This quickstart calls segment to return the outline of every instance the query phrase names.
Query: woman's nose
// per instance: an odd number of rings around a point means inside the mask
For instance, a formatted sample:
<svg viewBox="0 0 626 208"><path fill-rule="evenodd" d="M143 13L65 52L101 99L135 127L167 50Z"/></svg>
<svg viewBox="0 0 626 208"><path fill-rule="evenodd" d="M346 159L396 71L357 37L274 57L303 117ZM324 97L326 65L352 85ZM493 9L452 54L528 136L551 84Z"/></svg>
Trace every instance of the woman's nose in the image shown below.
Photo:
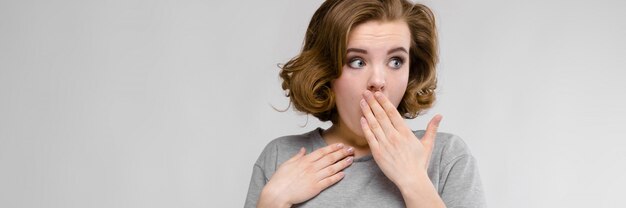
<svg viewBox="0 0 626 208"><path fill-rule="evenodd" d="M379 91L383 91L385 87L385 74L384 67L373 67L371 73L372 71L370 78L368 82L368 90L373 91L371 92Z"/></svg>

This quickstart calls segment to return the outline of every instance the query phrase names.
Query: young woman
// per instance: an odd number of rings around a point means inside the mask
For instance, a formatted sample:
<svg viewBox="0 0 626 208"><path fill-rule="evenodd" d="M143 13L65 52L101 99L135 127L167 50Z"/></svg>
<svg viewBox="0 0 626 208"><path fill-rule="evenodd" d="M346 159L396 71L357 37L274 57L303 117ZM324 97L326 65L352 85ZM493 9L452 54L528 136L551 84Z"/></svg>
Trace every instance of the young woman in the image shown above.
<svg viewBox="0 0 626 208"><path fill-rule="evenodd" d="M332 126L326 130L320 128L304 134L287 136L275 139L266 146L254 166L245 207L473 207L485 207L485 201L475 159L463 141L455 135L436 132L442 117L437 114L429 123L425 131L412 131L403 120L417 117L419 113L431 107L435 99L437 51L437 38L434 16L426 6L401 0L326 0L311 18L302 52L283 66L280 75L283 80L282 86L294 107L298 110L312 115L323 121L332 121Z"/></svg>

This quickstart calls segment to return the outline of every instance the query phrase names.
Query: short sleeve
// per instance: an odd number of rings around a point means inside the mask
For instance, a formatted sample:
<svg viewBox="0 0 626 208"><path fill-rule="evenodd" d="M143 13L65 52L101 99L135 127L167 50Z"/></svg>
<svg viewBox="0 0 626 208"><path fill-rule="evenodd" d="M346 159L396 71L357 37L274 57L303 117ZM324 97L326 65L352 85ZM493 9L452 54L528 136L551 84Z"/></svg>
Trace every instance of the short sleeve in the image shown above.
<svg viewBox="0 0 626 208"><path fill-rule="evenodd" d="M441 173L442 179L441 177L442 188L440 191L440 196L448 208L480 208L487 207L486 204L483 187L478 170L476 159L470 154L464 154L456 157L447 163L443 165L443 169Z"/></svg>
<svg viewBox="0 0 626 208"><path fill-rule="evenodd" d="M252 175L250 182L248 191L244 207L247 208L251 208L256 207L260 194L267 181L263 170L259 165L255 164L253 168Z"/></svg>
<svg viewBox="0 0 626 208"><path fill-rule="evenodd" d="M263 189L265 185L269 180L269 176L274 172L276 164L275 165L277 156L276 151L277 147L276 145L277 141L272 141L266 146L258 158L253 167L252 174L246 199L244 207L247 208L251 208L256 207L258 200Z"/></svg>

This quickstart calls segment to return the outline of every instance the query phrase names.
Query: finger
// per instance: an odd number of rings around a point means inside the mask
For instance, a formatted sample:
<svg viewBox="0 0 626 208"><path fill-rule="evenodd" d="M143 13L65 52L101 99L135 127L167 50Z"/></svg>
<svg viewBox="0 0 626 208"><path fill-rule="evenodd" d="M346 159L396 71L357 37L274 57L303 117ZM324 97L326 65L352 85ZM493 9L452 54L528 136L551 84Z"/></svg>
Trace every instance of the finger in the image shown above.
<svg viewBox="0 0 626 208"><path fill-rule="evenodd" d="M318 188L321 190L323 190L327 188L341 180L345 175L343 172L339 172L335 174L322 180L318 182Z"/></svg>
<svg viewBox="0 0 626 208"><path fill-rule="evenodd" d="M288 160L286 162L294 161L299 159L303 156L305 155L306 149L303 147L301 147L298 153L297 153L292 157Z"/></svg>
<svg viewBox="0 0 626 208"><path fill-rule="evenodd" d="M431 120L428 125L425 134L421 140L421 142L424 146L427 152L428 153L432 152L432 147L433 147L439 125L442 119L441 115L437 114Z"/></svg>
<svg viewBox="0 0 626 208"><path fill-rule="evenodd" d="M368 129L371 131L374 136L375 140L380 144L387 144L387 141L385 133L367 104L365 100L361 100L361 105L363 116L367 122L364 122L368 125Z"/></svg>
<svg viewBox="0 0 626 208"><path fill-rule="evenodd" d="M388 117L395 128L396 129L408 129L404 120L398 111L396 107L383 93L379 92L374 92L374 96L378 102L382 107Z"/></svg>
<svg viewBox="0 0 626 208"><path fill-rule="evenodd" d="M347 147L349 148L344 148L338 151L331 153L316 161L315 161L314 165L314 169L315 171L323 169L328 167L332 165L338 161L348 156L353 154L354 150L352 147ZM335 173L337 172L333 172L333 174Z"/></svg>
<svg viewBox="0 0 626 208"><path fill-rule="evenodd" d="M319 149L305 156L305 157L308 161L313 162L318 160L324 156L328 154L332 153L338 150L343 149L344 145L345 144L339 143L335 144L332 144L325 147Z"/></svg>
<svg viewBox="0 0 626 208"><path fill-rule="evenodd" d="M385 111L381 105L378 102L372 93L368 90L366 90L363 94L364 98L367 102L371 111L374 115L378 123L379 123L386 135L390 135L396 132L398 132L397 131L391 122Z"/></svg>
<svg viewBox="0 0 626 208"><path fill-rule="evenodd" d="M321 180L333 175L342 170L348 167L348 166L352 164L354 156L349 156L340 161L333 164L322 169L318 172L318 178Z"/></svg>
<svg viewBox="0 0 626 208"><path fill-rule="evenodd" d="M378 147L379 145L377 140L375 136L371 130L368 124L366 119L363 117L361 117L360 121L362 130L370 148L372 152L373 155L374 151L378 151Z"/></svg>

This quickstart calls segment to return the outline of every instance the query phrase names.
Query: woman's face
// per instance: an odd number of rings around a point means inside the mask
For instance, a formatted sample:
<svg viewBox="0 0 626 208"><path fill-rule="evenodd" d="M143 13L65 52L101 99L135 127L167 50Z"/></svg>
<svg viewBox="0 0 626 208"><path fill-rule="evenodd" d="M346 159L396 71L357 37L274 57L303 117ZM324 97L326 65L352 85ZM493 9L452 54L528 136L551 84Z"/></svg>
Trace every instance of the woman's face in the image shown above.
<svg viewBox="0 0 626 208"><path fill-rule="evenodd" d="M339 78L331 82L332 89L336 96L336 103L339 116L338 122L341 122L341 126L347 127L356 135L363 136L359 121L362 114L359 104L363 94L366 90L382 92L397 108L406 90L409 76L409 66L410 32L407 24L403 21L382 22L378 21L369 21L352 28L348 38L346 60Z"/></svg>

